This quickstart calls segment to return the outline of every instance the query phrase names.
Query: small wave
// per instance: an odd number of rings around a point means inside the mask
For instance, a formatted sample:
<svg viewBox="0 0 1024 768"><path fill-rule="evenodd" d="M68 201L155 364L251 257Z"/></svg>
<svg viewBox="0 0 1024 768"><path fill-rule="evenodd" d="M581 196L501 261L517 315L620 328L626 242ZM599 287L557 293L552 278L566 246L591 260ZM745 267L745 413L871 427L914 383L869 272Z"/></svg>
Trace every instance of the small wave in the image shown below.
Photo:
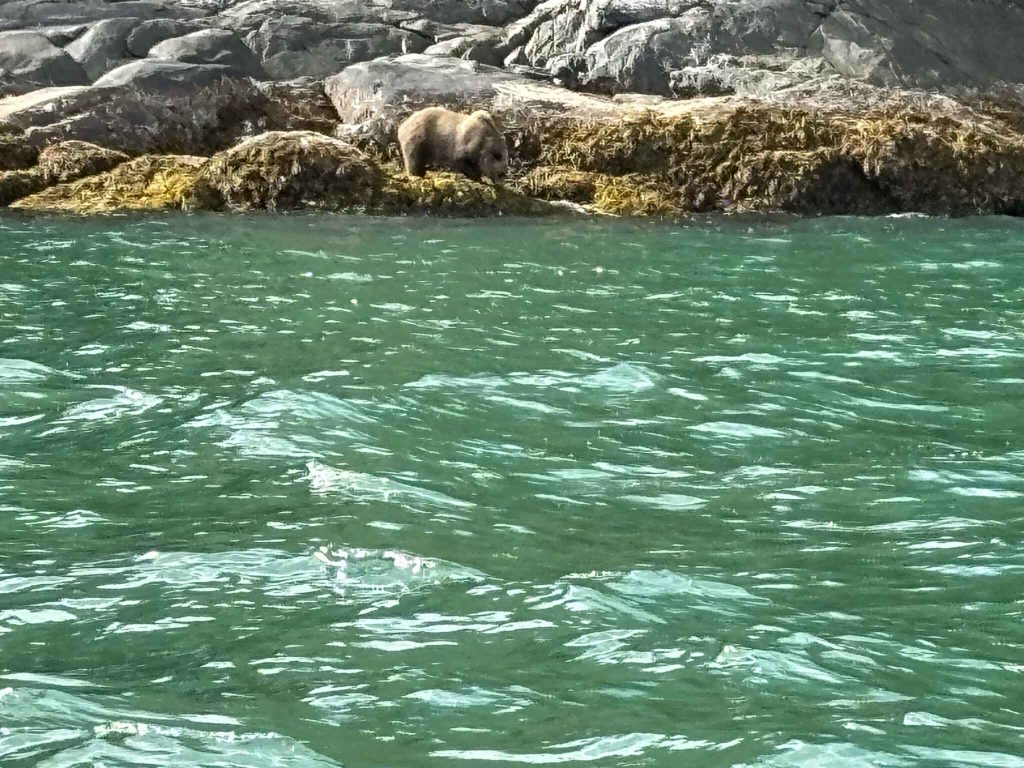
<svg viewBox="0 0 1024 768"><path fill-rule="evenodd" d="M80 378L72 374L58 371L47 366L23 359L8 359L0 358L0 384L9 383L17 384L44 380L56 376L61 376L71 378Z"/></svg>
<svg viewBox="0 0 1024 768"><path fill-rule="evenodd" d="M319 494L344 494L357 499L390 501L395 500L406 500L438 507L467 509L475 507L473 503L454 498L445 494L420 488L384 477L333 467L317 461L311 461L306 464L308 482L312 492Z"/></svg>
<svg viewBox="0 0 1024 768"><path fill-rule="evenodd" d="M603 390L614 393L636 393L655 387L660 377L642 366L626 363L621 363L584 377L580 380L580 384L585 387Z"/></svg>
<svg viewBox="0 0 1024 768"><path fill-rule="evenodd" d="M693 741L681 736L669 736L653 733L629 733L617 735L601 736L552 745L542 752L511 752L499 750L474 749L464 750L436 750L430 754L435 757L482 762L524 763L535 765L600 762L614 759L640 758L653 749L672 751L711 747L711 743L704 741Z"/></svg>
<svg viewBox="0 0 1024 768"><path fill-rule="evenodd" d="M162 403L162 399L127 387L101 386L90 386L90 389L110 389L116 394L107 398L98 398L77 404L67 409L57 423L80 421L88 422L113 420L127 416L140 415Z"/></svg>
<svg viewBox="0 0 1024 768"><path fill-rule="evenodd" d="M720 422L709 422L689 427L693 431L713 435L724 438L743 441L758 438L767 438L778 439L787 437L787 432L772 428L762 427L744 423L718 421Z"/></svg>
<svg viewBox="0 0 1024 768"><path fill-rule="evenodd" d="M4 713L4 725L0 729L0 760L35 763L41 753L50 753L45 765L139 765L141 755L147 764L173 766L186 765L198 768L232 765L263 765L284 768L340 768L339 764L318 754L301 743L273 732L256 732L246 729L237 719L218 715L192 714L171 716L134 709L130 705L132 699L19 686L0 689L0 706Z"/></svg>
<svg viewBox="0 0 1024 768"><path fill-rule="evenodd" d="M458 581L481 581L484 575L453 563L431 558L427 558L396 550L379 550L355 548L334 548L324 545L315 554L316 558L327 566L329 577L335 588L348 593L375 595L396 595L416 589L445 582Z"/></svg>

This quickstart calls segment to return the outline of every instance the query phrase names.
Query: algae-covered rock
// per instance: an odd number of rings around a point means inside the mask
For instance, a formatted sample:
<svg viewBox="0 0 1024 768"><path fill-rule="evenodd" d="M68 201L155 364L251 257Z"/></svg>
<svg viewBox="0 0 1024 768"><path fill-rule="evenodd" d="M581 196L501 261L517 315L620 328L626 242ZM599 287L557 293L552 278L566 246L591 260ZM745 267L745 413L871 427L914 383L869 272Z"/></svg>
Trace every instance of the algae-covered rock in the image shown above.
<svg viewBox="0 0 1024 768"><path fill-rule="evenodd" d="M594 198L594 210L603 213L621 216L669 216L680 213L682 209L680 190L662 179L638 174L619 176L603 176L597 183Z"/></svg>
<svg viewBox="0 0 1024 768"><path fill-rule="evenodd" d="M20 130L0 124L0 171L28 168L35 163L38 156L38 148L31 145Z"/></svg>
<svg viewBox="0 0 1024 768"><path fill-rule="evenodd" d="M965 110L960 115L937 116L934 111L903 103L857 115L827 109L806 109L732 99L707 99L702 105L628 115L619 121L587 120L549 125L539 165L616 176L639 174L681 190L676 200L680 211L708 209L863 214L909 211L937 213L1008 213L1024 210L1024 135L1006 125Z"/></svg>
<svg viewBox="0 0 1024 768"><path fill-rule="evenodd" d="M563 200L597 213L630 216L676 216L699 211L787 211L805 214L874 214L909 211L943 214L1002 213L1024 215L1024 120L1009 106L902 99L854 112L727 97L639 106L634 102L609 105L601 114L535 114L518 125L518 165L507 186L484 185L452 173L433 173L422 179L411 178L389 158L392 144L359 144L311 131L273 131L249 138L206 159L155 154L127 162L122 154L73 141L45 149L34 168L16 167L0 174L0 205L24 197L19 206L79 212L164 208L248 210L314 209L472 216L508 214L533 215L553 212ZM83 175L90 178L40 192L48 185ZM319 125L321 105L314 107L309 119ZM18 146L19 135L8 132L9 141Z"/></svg>
<svg viewBox="0 0 1024 768"><path fill-rule="evenodd" d="M19 199L36 193L54 184L73 180L99 173L114 167L128 159L126 154L80 141L69 141L46 147L38 155L37 163L34 167L0 172L0 206L9 205Z"/></svg>
<svg viewBox="0 0 1024 768"><path fill-rule="evenodd" d="M454 173L432 173L423 178L411 177L395 167L386 182L377 207L386 213L419 213L426 212L432 214L466 216L503 215L536 215L552 213L558 210L545 202L526 195L510 187L472 181L465 177Z"/></svg>
<svg viewBox="0 0 1024 768"><path fill-rule="evenodd" d="M0 171L0 207L6 206L19 199L36 192L45 186L38 172L34 169L22 169L6 171Z"/></svg>
<svg viewBox="0 0 1024 768"><path fill-rule="evenodd" d="M531 170L517 181L518 189L531 197L551 201L565 201L585 206L593 212L618 216L668 216L684 210L682 191L658 176L638 173L615 175L562 167L540 166Z"/></svg>
<svg viewBox="0 0 1024 768"><path fill-rule="evenodd" d="M66 182L104 172L128 160L129 156L122 152L102 147L84 141L70 140L46 147L39 154L37 167L47 184Z"/></svg>
<svg viewBox="0 0 1024 768"><path fill-rule="evenodd" d="M562 200L580 204L592 203L602 175L595 173L564 167L544 165L533 168L515 181L518 189L529 196L546 200Z"/></svg>
<svg viewBox="0 0 1024 768"><path fill-rule="evenodd" d="M371 205L376 201L383 182L381 169L368 156L347 142L312 132L270 132L247 139L235 146L214 156L205 168L191 195L189 206L201 208L228 208L238 210L275 210L305 208L322 208L333 210Z"/></svg>
<svg viewBox="0 0 1024 768"><path fill-rule="evenodd" d="M433 213L447 215L541 214L556 208L510 188L474 182L462 176L446 173L411 179L396 165L386 164L343 141L308 131L262 133L210 158L178 155L151 155L129 160L119 153L73 141L44 150L36 168L0 173L0 201L19 200L13 207L26 210L89 214L134 210L186 209L191 210L285 210L289 209L362 210L384 213ZM44 190L48 183L86 173L95 174L71 183L59 183Z"/></svg>
<svg viewBox="0 0 1024 768"><path fill-rule="evenodd" d="M181 209L186 195L192 188L201 168L208 162L206 158L177 155L153 155L138 158L122 163L108 172L84 178L74 182L59 184L20 200L11 207L26 210L79 214L96 214L135 210Z"/></svg>
<svg viewBox="0 0 1024 768"><path fill-rule="evenodd" d="M410 178L397 165L385 164L347 142L315 133L299 132L270 132L244 141L230 149L214 156L202 172L188 195L187 207L199 209L263 210L307 209L342 210L357 209L390 213L432 213L449 215L522 214L543 212L551 207L508 188L474 182L462 176L448 173L431 174L425 178Z"/></svg>

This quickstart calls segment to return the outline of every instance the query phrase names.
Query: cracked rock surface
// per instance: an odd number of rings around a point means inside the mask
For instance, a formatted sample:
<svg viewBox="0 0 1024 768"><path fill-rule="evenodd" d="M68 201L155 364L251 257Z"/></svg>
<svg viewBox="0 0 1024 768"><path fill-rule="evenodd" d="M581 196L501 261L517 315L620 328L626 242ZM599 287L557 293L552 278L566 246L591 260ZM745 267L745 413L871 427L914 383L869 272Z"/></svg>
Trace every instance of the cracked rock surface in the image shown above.
<svg viewBox="0 0 1024 768"><path fill-rule="evenodd" d="M1024 4L1018 0L635 0L239 0L83 0L71 3L30 0L0 0L0 86L5 94L33 86L89 84L123 64L146 57L231 66L257 78L282 80L333 75L346 66L384 56L424 52L546 72L573 86L601 91L681 95L707 88L713 91L778 87L822 74L857 79L883 86L937 88L1024 81Z"/></svg>

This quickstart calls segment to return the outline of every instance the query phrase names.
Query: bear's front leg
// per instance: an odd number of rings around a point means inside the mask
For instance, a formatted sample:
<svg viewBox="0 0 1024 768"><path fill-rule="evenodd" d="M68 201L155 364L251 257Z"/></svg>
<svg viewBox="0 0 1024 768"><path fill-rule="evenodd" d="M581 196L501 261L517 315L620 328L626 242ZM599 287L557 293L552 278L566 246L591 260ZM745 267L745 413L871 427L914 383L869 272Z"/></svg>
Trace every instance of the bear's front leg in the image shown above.
<svg viewBox="0 0 1024 768"><path fill-rule="evenodd" d="M479 166L476 160L464 155L456 158L454 162L454 169L476 182L480 182L482 175L480 171Z"/></svg>

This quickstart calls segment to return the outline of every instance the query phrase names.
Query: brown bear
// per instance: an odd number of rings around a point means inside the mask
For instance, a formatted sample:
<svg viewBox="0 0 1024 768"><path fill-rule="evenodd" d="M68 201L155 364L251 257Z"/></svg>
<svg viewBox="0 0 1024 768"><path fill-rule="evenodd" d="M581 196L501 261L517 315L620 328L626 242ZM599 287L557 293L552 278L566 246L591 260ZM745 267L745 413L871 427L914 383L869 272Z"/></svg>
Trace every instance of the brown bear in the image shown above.
<svg viewBox="0 0 1024 768"><path fill-rule="evenodd" d="M430 107L416 112L402 122L398 129L398 138L407 172L412 176L423 177L428 167L458 171L477 182L484 176L496 182L505 176L508 170L508 151L505 141L489 113L481 110L467 115L439 107Z"/></svg>

